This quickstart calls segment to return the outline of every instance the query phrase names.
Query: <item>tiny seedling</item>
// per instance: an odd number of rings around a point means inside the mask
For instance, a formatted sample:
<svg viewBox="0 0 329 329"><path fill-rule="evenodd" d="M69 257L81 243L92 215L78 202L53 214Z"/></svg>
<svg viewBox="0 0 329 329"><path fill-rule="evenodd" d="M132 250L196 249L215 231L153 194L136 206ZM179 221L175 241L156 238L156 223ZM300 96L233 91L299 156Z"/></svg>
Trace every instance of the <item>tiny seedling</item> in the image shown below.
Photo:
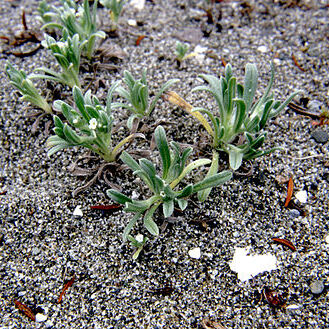
<svg viewBox="0 0 329 329"><path fill-rule="evenodd" d="M100 3L105 7L110 10L110 16L112 21L115 25L115 28L117 24L120 16L123 9L123 5L125 4L126 0L100 0Z"/></svg>
<svg viewBox="0 0 329 329"><path fill-rule="evenodd" d="M195 53L193 53L187 54L187 53L189 49L189 45L184 43L182 43L179 41L177 41L176 46L176 52L175 50L176 58L177 62L179 66L180 66L183 61L191 57L195 56Z"/></svg>
<svg viewBox="0 0 329 329"><path fill-rule="evenodd" d="M132 257L135 261L139 256L139 255L143 248L146 243L149 239L141 234L138 234L134 237L128 234L127 238L130 242L131 246L135 248L136 249Z"/></svg>
<svg viewBox="0 0 329 329"><path fill-rule="evenodd" d="M114 108L121 107L130 110L133 114L129 117L128 122L128 128L131 129L134 119L149 116L154 109L158 101L164 92L174 84L178 82L178 79L171 79L165 83L155 95L150 104L149 99L149 89L146 74L146 69L143 71L141 79L135 79L129 71L124 71L124 77L123 81L128 86L128 90L122 87L118 87L116 91L120 96L129 102L129 104L119 103L112 104Z"/></svg>
<svg viewBox="0 0 329 329"><path fill-rule="evenodd" d="M64 124L58 116L54 116L54 120L55 126L54 131L56 135L49 137L47 141L47 146L50 147L48 154L49 156L62 149L77 146L88 148L101 157L107 162L111 162L115 161L117 156L124 145L130 142L136 137L143 137L143 134L131 134L120 142L114 147L112 147L112 129L113 121L111 104L112 100L112 94L117 86L117 82L109 89L106 106L101 105L97 97L92 95L88 90L84 96L80 90L76 85L73 89L73 97L77 110L71 106L64 102L59 100L54 102L54 107L62 112L68 122Z"/></svg>
<svg viewBox="0 0 329 329"><path fill-rule="evenodd" d="M89 59L91 59L95 50L96 37L105 39L106 33L97 29L97 0L94 1L92 11L88 0L84 0L82 5L77 5L73 0L61 0L63 6L49 6L45 3L41 3L39 7L40 20L44 22L42 29L55 29L57 28L61 30L63 34L65 33L72 38L77 34L82 45L83 54Z"/></svg>
<svg viewBox="0 0 329 329"><path fill-rule="evenodd" d="M45 113L50 114L52 113L52 109L44 97L42 97L25 72L21 70L17 70L9 61L5 68L7 74L10 80L11 85L15 87L20 93L22 95L20 99L23 101L27 101L38 107L42 109Z"/></svg>
<svg viewBox="0 0 329 329"><path fill-rule="evenodd" d="M126 151L121 154L120 158L146 185L150 189L152 196L144 200L134 200L118 191L113 189L107 191L108 196L118 203L125 205L124 211L134 213L134 216L126 227L123 234L123 240L125 241L136 222L143 217L143 222L144 226L151 234L155 236L159 234L159 229L153 218L155 212L161 204L164 218L170 217L174 211L174 205L177 204L181 210L185 209L188 203L187 198L192 194L224 183L232 177L231 171L224 171L205 178L197 183L191 183L178 189L178 186L185 177L193 170L202 166L209 164L212 160L204 159L199 159L187 164L188 158L192 152L192 148L187 148L182 151L177 143L170 142L171 150L168 143L165 132L162 126L158 126L155 131L155 141L161 158L162 168L161 174L157 174L156 166L150 161L144 158L140 159L137 163Z"/></svg>
<svg viewBox="0 0 329 329"><path fill-rule="evenodd" d="M45 67L38 68L34 71L39 72L44 72L30 75L30 79L36 79L38 78L52 80L71 87L76 86L80 87L79 75L80 65L81 52L84 42L79 42L79 37L76 33L72 38L66 35L60 40L62 41L57 41L52 37L48 35L45 35L45 40L42 41L42 45L50 50L54 56L63 71L59 73Z"/></svg>

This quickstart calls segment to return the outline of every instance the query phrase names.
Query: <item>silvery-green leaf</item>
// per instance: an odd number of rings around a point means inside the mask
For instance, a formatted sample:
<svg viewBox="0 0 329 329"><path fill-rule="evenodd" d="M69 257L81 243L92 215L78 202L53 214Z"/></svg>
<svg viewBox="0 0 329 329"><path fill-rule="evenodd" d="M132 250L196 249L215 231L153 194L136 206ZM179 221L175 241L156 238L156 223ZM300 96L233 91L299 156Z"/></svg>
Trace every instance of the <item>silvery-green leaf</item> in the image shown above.
<svg viewBox="0 0 329 329"><path fill-rule="evenodd" d="M244 91L243 98L245 102L247 112L248 112L252 105L255 94L257 87L257 83L258 75L257 68L255 64L249 64L251 63L247 64L245 70L246 70L245 74L244 87Z"/></svg>
<svg viewBox="0 0 329 329"><path fill-rule="evenodd" d="M184 211L186 208L188 204L188 201L184 199L178 199L177 202L181 210Z"/></svg>
<svg viewBox="0 0 329 329"><path fill-rule="evenodd" d="M121 160L130 168L134 171L140 170L141 169L138 163L125 151L123 151L120 157Z"/></svg>
<svg viewBox="0 0 329 329"><path fill-rule="evenodd" d="M193 188L194 192L198 192L202 190L214 187L222 184L226 182L232 178L232 172L228 171L224 171L217 174L207 177L200 182L196 184L195 184Z"/></svg>
<svg viewBox="0 0 329 329"><path fill-rule="evenodd" d="M139 218L141 218L142 213L136 213L126 226L123 233L123 241L125 242L132 229L136 223Z"/></svg>
<svg viewBox="0 0 329 329"><path fill-rule="evenodd" d="M155 134L155 140L161 157L162 163L162 179L166 179L168 174L171 163L171 159L170 152L165 132L164 128L162 126L158 126L155 131L154 136Z"/></svg>
<svg viewBox="0 0 329 329"><path fill-rule="evenodd" d="M144 225L145 227L152 235L157 236L159 235L159 229L157 225L152 218L154 213L156 209L156 207L154 206L145 214L144 219Z"/></svg>
<svg viewBox="0 0 329 329"><path fill-rule="evenodd" d="M172 214L174 210L174 201L172 200L168 200L163 202L163 214L165 218L170 217Z"/></svg>
<svg viewBox="0 0 329 329"><path fill-rule="evenodd" d="M132 201L132 199L130 198L118 191L113 189L110 189L106 191L107 195L114 201L120 204L131 203Z"/></svg>
<svg viewBox="0 0 329 329"><path fill-rule="evenodd" d="M230 150L229 153L229 160L230 168L233 168L231 169L236 170L241 166L243 158L243 153L240 151L234 150Z"/></svg>

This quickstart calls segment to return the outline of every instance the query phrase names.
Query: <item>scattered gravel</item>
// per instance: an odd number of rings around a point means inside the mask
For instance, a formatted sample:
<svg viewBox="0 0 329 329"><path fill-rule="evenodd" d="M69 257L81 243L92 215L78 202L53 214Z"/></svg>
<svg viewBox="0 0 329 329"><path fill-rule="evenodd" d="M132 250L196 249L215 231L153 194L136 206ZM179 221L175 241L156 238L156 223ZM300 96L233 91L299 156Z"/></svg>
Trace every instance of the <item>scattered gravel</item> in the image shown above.
<svg viewBox="0 0 329 329"><path fill-rule="evenodd" d="M47 138L45 126L51 118L43 118L35 135L30 131L34 120L25 114L35 111L25 103L21 103L1 69L2 87L0 91L1 109L0 113L1 163L0 190L0 288L1 328L202 328L203 319L219 322L226 328L326 328L328 324L328 291L314 286L313 278L320 278L324 288L329 285L329 245L327 239L329 228L328 168L329 159L327 141L317 141L311 119L288 110L270 123L265 148L280 146L284 149L253 162L253 176L238 176L220 188L214 189L207 201L200 205L194 198L177 223L169 223L157 240L151 240L136 262L132 260L133 248L121 240L123 229L131 217L120 210L112 213L91 210L89 206L110 203L105 192L108 187L103 179L73 199L72 191L83 184L84 180L70 174L68 168L85 150L62 151L50 158L46 157L45 142ZM126 55L114 62L118 70L101 70L99 84L91 83L92 90L102 100L112 82L122 77L123 70L127 69L137 76L147 67L151 90L155 90L171 77L181 79L174 90L195 106L205 106L214 110L214 100L206 93L191 93L192 88L203 83L197 77L201 74L223 74L222 60L232 64L239 81L243 80L245 63L256 62L259 70L259 97L266 87L270 76L270 63L274 57L277 71L273 91L280 101L295 90L302 90L301 97L321 103L324 110L328 108L329 65L328 6L325 0L280 1L276 0L252 1L224 1L214 5L213 14L220 21L208 24L204 9L208 6L205 0L158 1L145 1L145 7L140 12L126 4L117 38L108 39ZM170 122L166 127L167 135L179 142L192 144L200 140L200 130L195 121L180 110L161 101L150 119L164 118ZM262 273L243 283L229 267L235 248L251 246L250 255L272 254L278 259L277 270ZM25 9L28 27L36 29L40 27L36 17L37 1L19 0L0 2L1 35L21 32L21 9ZM202 63L192 57L177 67L174 54L176 42L187 29L195 31L190 50L198 45L207 49ZM44 49L29 57L19 58L4 52L8 47L2 43L1 68L8 61L30 73L34 68L44 65L54 67L54 61ZM307 202L302 204L293 196L293 209L284 208L287 186L276 181L278 175L293 176L295 191L307 191ZM113 177L113 183L120 185L126 193L143 193L128 170ZM265 286L280 294L288 306L287 310L271 306L260 296ZM13 299L31 307L41 322L34 323L16 308ZM296 252L272 242L273 237L288 239L297 248ZM75 273L75 281L65 294L61 303L56 303L64 285ZM106 9L99 9L103 29L110 24ZM56 87L52 94L70 97L68 88ZM201 252L200 258L191 258L188 252L197 247ZM82 75L86 87L94 73L86 71ZM143 150L148 147L147 141L134 144ZM141 34L146 36L137 47L135 42ZM132 234L146 233L140 225ZM122 128L113 139L120 138L126 131ZM328 126L322 126L320 131L328 136ZM121 120L128 117L124 111L117 115ZM73 216L75 209L80 209L83 216ZM136 20L137 26L128 25L128 19Z"/></svg>

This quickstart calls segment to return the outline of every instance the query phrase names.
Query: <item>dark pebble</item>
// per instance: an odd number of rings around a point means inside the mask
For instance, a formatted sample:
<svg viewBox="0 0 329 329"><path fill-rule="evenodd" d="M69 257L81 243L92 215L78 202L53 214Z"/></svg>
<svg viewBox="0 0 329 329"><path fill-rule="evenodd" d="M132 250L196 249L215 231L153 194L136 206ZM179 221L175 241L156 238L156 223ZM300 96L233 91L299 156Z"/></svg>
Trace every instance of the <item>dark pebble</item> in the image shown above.
<svg viewBox="0 0 329 329"><path fill-rule="evenodd" d="M329 137L328 133L320 128L319 128L315 130L311 133L311 135L315 140L318 143L326 143L329 139Z"/></svg>

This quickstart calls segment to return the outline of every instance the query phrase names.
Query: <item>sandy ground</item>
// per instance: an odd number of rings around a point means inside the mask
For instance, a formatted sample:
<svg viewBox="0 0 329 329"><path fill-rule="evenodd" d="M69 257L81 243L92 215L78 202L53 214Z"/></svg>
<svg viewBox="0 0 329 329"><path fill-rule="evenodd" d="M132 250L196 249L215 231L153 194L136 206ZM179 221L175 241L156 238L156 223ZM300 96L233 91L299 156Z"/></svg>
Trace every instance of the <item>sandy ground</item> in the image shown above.
<svg viewBox="0 0 329 329"><path fill-rule="evenodd" d="M133 248L120 239L130 215L119 211L112 213L91 210L89 206L112 203L106 196L107 185L102 179L87 190L73 197L71 193L85 181L71 174L67 168L85 151L76 149L60 152L49 159L46 154L47 125L51 117L43 118L36 132L32 132L33 119L26 115L36 110L21 102L6 78L4 67L8 60L29 73L35 68L44 65L55 67L51 56L43 49L32 56L21 58L8 53L12 49L3 43L0 61L2 87L0 91L1 156L0 199L0 328L220 328L219 323L225 328L328 328L329 257L328 227L329 209L328 126L314 127L312 118L287 109L268 126L267 147L282 146L283 150L253 161L254 172L250 177L235 175L233 180L214 190L207 201L202 204L194 200L176 223L168 225L158 238L147 245L137 261L132 261ZM259 96L263 92L269 79L270 63L274 58L277 70L273 91L278 99L282 100L297 88L303 91L297 99L311 113L328 109L329 66L328 1L224 1L213 6L214 24L208 24L203 8L208 8L206 1L147 1L140 12L127 4L120 20L118 36L106 40L122 52L122 59L108 59L108 63L117 66L116 70L98 69L96 76L100 82L91 84L92 91L103 100L111 83L121 78L124 68L137 75L147 67L151 90L155 90L171 77L181 79L173 89L195 106L205 106L214 110L214 102L208 94L191 93L192 88L202 83L197 76L202 73L221 75L224 71L222 60L231 63L238 78L242 83L245 63L255 62L259 70ZM183 143L194 144L204 138L196 122L181 110L161 100L148 123L165 118L168 137ZM235 248L251 246L250 254L271 254L277 257L277 269L260 274L243 283L229 267ZM37 31L41 28L36 18L37 1L2 0L0 6L1 35L9 36L22 30L20 21L21 9L25 9L28 26ZM205 48L201 56L187 59L179 69L175 61L174 49L178 38L188 41L192 51L197 45ZM112 177L113 183L118 184L128 193L142 193L129 171L123 171ZM265 287L279 293L288 308L272 307L260 296ZM37 313L46 315L45 322L33 322L15 307L14 300L20 301ZM50 101L70 97L69 89L59 86L52 90L40 85ZM287 186L280 180L291 176L294 182L293 208L284 208ZM57 300L64 284L75 275L75 281L58 305ZM100 28L105 30L109 24L108 12L99 8ZM296 252L273 242L272 238L289 239L296 248ZM81 72L83 87L87 87L93 76L92 72ZM187 252L198 246L202 252L199 259L192 259ZM308 199L303 203L297 200L297 191L305 191ZM319 294L311 293L315 283L324 285ZM72 216L77 206L81 206L83 216ZM149 140L130 147L148 148ZM116 120L127 118L127 112L117 113ZM136 19L138 26L130 26L127 19ZM133 233L146 233L140 224ZM136 40L142 35L146 35L137 47ZM314 134L320 134L324 140L316 141ZM123 128L115 137L125 133Z"/></svg>

